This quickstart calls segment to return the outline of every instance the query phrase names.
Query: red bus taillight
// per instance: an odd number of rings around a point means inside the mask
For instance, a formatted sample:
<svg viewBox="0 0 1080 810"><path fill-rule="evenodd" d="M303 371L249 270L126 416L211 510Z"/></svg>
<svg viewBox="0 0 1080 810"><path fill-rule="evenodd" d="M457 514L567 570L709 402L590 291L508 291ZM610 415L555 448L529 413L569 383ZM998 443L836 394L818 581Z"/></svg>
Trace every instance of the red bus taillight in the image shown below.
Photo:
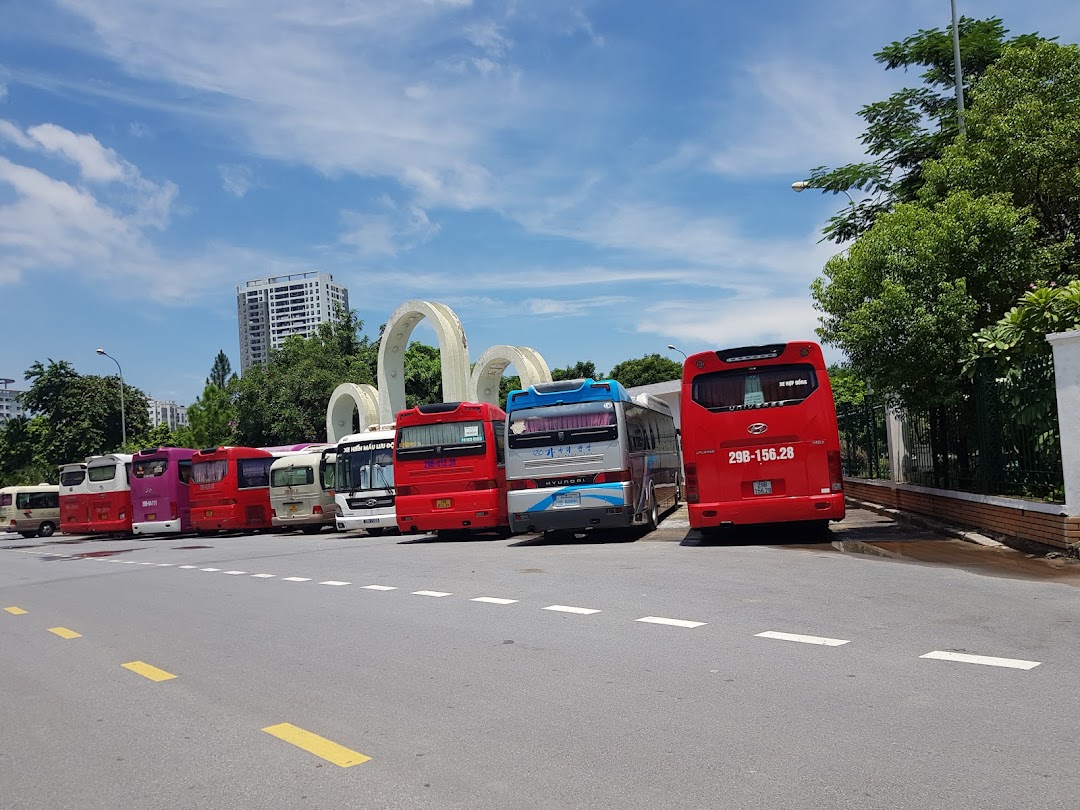
<svg viewBox="0 0 1080 810"><path fill-rule="evenodd" d="M170 510L171 520L176 520L178 517L178 511L177 502L171 500L170 505Z"/></svg>
<svg viewBox="0 0 1080 810"><path fill-rule="evenodd" d="M843 492L843 477L842 470L841 455L839 451L829 451L827 455L831 486L832 492Z"/></svg>
<svg viewBox="0 0 1080 810"><path fill-rule="evenodd" d="M273 508L272 507L271 512L272 517L277 517L277 513L275 508Z"/></svg>
<svg viewBox="0 0 1080 810"><path fill-rule="evenodd" d="M685 478L685 495L687 503L698 503L700 499L699 494L698 478L696 464L686 464L684 468Z"/></svg>
<svg viewBox="0 0 1080 810"><path fill-rule="evenodd" d="M396 491L397 495L408 496L419 495L417 487L411 486L397 486Z"/></svg>
<svg viewBox="0 0 1080 810"><path fill-rule="evenodd" d="M537 484L534 480L528 479L524 479L520 480L516 480L508 481L508 488L512 490L518 490L539 488Z"/></svg>
<svg viewBox="0 0 1080 810"><path fill-rule="evenodd" d="M622 482L630 480L630 473L626 470L612 472L604 472L594 475L593 483L599 483Z"/></svg>
<svg viewBox="0 0 1080 810"><path fill-rule="evenodd" d="M484 479L482 480L468 482L466 486L466 490L485 490L496 489L498 486L498 481L491 479Z"/></svg>
<svg viewBox="0 0 1080 810"><path fill-rule="evenodd" d="M316 514L321 515L323 512L322 506L317 504L312 507L312 514Z"/></svg>

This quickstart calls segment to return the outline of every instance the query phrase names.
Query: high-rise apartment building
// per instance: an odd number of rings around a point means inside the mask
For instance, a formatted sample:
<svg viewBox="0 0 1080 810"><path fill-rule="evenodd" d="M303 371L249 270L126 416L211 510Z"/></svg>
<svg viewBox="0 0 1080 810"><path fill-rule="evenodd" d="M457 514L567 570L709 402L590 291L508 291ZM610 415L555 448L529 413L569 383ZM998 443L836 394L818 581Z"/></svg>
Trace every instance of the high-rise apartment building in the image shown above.
<svg viewBox="0 0 1080 810"><path fill-rule="evenodd" d="M345 310L349 310L348 291L344 286L334 282L332 275L313 271L304 273L250 280L237 287L237 296L241 374L253 365L266 363L271 349L278 348L287 337L298 334L306 337L314 334L319 323L333 321L336 305L340 304Z"/></svg>
<svg viewBox="0 0 1080 810"><path fill-rule="evenodd" d="M167 401L147 399L151 426L156 427L161 424L167 424L170 430L174 431L180 427L188 426L187 406L177 405L176 401Z"/></svg>
<svg viewBox="0 0 1080 810"><path fill-rule="evenodd" d="M25 392L18 390L10 389L6 386L15 380L8 378L2 378L3 386L0 390L0 426L4 425L10 419L21 416L25 416L29 417L29 412L24 409L18 402L16 397Z"/></svg>

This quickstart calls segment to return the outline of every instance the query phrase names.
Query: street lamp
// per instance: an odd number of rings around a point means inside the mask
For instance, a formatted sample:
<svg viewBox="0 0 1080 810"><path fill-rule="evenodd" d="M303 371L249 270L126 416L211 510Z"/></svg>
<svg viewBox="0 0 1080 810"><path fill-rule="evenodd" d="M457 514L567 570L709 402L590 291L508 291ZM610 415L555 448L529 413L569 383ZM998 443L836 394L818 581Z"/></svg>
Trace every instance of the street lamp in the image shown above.
<svg viewBox="0 0 1080 810"><path fill-rule="evenodd" d="M804 181L797 181L791 184L792 190L798 193L810 188L815 188L809 181L802 180ZM858 214L856 205L848 190L840 189L848 198L852 208L853 215L857 220Z"/></svg>
<svg viewBox="0 0 1080 810"><path fill-rule="evenodd" d="M96 348L96 354L108 357L116 363L119 372L120 392L121 415L122 429L122 445L126 448L126 424L124 400L124 386L121 366L117 360L106 352L103 348Z"/></svg>
<svg viewBox="0 0 1080 810"><path fill-rule="evenodd" d="M958 133L965 134L964 117L964 102L960 44L959 37L956 0L950 0L951 4L952 28L952 38L954 61L954 80L958 121Z"/></svg>
<svg viewBox="0 0 1080 810"><path fill-rule="evenodd" d="M667 348L670 350L678 352L684 356L684 360L687 359L686 353L679 349L674 345L668 343Z"/></svg>

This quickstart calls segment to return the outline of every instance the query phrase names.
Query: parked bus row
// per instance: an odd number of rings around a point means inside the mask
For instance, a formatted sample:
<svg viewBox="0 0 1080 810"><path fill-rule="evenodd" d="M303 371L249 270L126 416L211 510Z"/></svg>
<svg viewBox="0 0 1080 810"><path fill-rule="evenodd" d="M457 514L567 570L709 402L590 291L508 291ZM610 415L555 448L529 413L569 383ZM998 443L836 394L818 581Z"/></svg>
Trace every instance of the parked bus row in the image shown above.
<svg viewBox="0 0 1080 810"><path fill-rule="evenodd" d="M558 532L657 526L661 513L686 497L690 526L707 533L722 526L799 521L826 525L845 516L835 405L819 345L808 341L696 353L685 360L681 391L681 431L664 401L648 395L631 396L616 380L572 380L537 385L510 393L506 411L485 403L439 403L403 410L393 425L347 436L335 445L296 445L273 447L153 448L132 455L108 454L61 466L59 487L0 489L0 527L28 534L155 534L296 528L313 533L329 525L344 531L363 529L369 534L483 531Z"/></svg>

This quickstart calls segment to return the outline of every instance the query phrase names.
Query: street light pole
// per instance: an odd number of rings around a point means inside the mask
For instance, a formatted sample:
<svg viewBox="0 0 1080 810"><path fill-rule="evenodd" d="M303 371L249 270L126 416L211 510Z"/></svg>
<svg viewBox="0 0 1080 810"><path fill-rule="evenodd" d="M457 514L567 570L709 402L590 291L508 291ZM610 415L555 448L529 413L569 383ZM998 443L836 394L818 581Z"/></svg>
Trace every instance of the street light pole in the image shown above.
<svg viewBox="0 0 1080 810"><path fill-rule="evenodd" d="M814 186L808 181L802 180L804 181L797 181L791 184L792 191L799 193ZM850 193L845 189L840 189L848 198L852 208L853 214L856 220L858 216L857 207Z"/></svg>
<svg viewBox="0 0 1080 810"><path fill-rule="evenodd" d="M952 24L952 39L954 59L954 79L958 121L958 130L960 134L965 134L964 115L964 103L960 48L956 0L950 0L951 4Z"/></svg>
<svg viewBox="0 0 1080 810"><path fill-rule="evenodd" d="M669 349L677 352L683 355L684 359L688 359L686 353L676 347L675 345L670 344L666 347Z"/></svg>
<svg viewBox="0 0 1080 810"><path fill-rule="evenodd" d="M120 394L122 433L122 450L126 445L126 423L124 399L124 386L121 366L116 358L111 356L102 348L97 348L96 353L113 360L116 364L119 372Z"/></svg>

